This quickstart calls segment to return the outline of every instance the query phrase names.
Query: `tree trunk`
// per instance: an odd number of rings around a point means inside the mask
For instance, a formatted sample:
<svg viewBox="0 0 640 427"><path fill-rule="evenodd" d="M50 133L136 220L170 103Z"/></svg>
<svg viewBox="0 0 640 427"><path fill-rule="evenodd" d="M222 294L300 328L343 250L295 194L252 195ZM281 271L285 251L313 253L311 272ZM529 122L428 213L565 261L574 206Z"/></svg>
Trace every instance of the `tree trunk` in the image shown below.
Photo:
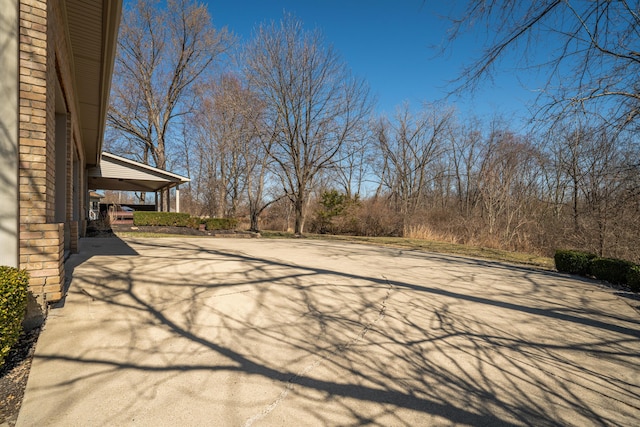
<svg viewBox="0 0 640 427"><path fill-rule="evenodd" d="M303 191L299 191L298 195L295 201L295 221L294 232L296 236L300 236L303 234L304 222L304 203L305 195Z"/></svg>
<svg viewBox="0 0 640 427"><path fill-rule="evenodd" d="M250 231L254 232L258 232L259 230L258 222L259 218L258 210L257 209L253 209L251 210L250 221Z"/></svg>

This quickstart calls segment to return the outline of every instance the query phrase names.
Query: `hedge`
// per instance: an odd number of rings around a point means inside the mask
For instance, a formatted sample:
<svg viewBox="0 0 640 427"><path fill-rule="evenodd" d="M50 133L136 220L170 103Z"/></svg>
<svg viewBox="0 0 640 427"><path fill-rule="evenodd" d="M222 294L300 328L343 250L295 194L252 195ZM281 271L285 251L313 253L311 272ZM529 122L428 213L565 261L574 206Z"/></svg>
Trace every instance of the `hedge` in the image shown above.
<svg viewBox="0 0 640 427"><path fill-rule="evenodd" d="M640 292L640 266L625 260L598 257L594 254L571 250L557 250L554 257L556 268L559 272L574 274L578 274L584 276L590 275L599 280L607 281L613 284L627 285L635 292Z"/></svg>
<svg viewBox="0 0 640 427"><path fill-rule="evenodd" d="M640 265L633 265L629 270L627 274L627 283L633 292L640 292Z"/></svg>
<svg viewBox="0 0 640 427"><path fill-rule="evenodd" d="M589 273L593 276L598 279L607 281L613 284L627 284L627 280L628 274L634 264L630 262L622 260L609 258L593 258L589 265Z"/></svg>
<svg viewBox="0 0 640 427"><path fill-rule="evenodd" d="M193 217L186 213L164 212L155 212L135 211L133 215L134 226L166 226L189 227L198 229L201 224L205 224L205 228L210 231L217 230L232 230L236 228L239 222L236 218L214 218L202 219L198 217Z"/></svg>
<svg viewBox="0 0 640 427"><path fill-rule="evenodd" d="M207 230L232 230L236 228L238 224L238 220L234 218L209 218L204 221Z"/></svg>
<svg viewBox="0 0 640 427"><path fill-rule="evenodd" d="M556 268L559 272L574 274L585 275L589 272L589 266L592 259L596 258L595 254L572 250L557 250L554 257Z"/></svg>
<svg viewBox="0 0 640 427"><path fill-rule="evenodd" d="M29 276L25 270L20 270L12 267L0 266L0 367L4 364L5 357L8 355L13 345L17 342L22 330L22 322L26 311Z"/></svg>
<svg viewBox="0 0 640 427"><path fill-rule="evenodd" d="M171 226L186 227L191 226L193 221L188 213L164 212L155 212L135 211L133 214L134 225L139 226Z"/></svg>

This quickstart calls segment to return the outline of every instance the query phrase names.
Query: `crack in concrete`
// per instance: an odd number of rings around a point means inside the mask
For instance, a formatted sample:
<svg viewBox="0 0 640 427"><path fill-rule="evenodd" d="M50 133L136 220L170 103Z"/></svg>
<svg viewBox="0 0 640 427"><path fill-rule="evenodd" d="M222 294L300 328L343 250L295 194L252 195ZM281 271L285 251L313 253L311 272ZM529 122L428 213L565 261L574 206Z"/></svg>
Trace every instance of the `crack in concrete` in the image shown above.
<svg viewBox="0 0 640 427"><path fill-rule="evenodd" d="M276 399L257 414L246 420L243 426L250 427L256 422L264 418L277 408L280 403L286 398L289 393L304 376L330 357L335 356L348 350L354 345L362 340L369 330L386 317L387 304L391 294L393 287L386 277L382 276L388 285L386 294L381 303L381 306L378 312L378 317L363 327L355 338L351 339L348 343L338 346L326 356L317 356L312 362L299 372L288 379L284 389Z"/></svg>

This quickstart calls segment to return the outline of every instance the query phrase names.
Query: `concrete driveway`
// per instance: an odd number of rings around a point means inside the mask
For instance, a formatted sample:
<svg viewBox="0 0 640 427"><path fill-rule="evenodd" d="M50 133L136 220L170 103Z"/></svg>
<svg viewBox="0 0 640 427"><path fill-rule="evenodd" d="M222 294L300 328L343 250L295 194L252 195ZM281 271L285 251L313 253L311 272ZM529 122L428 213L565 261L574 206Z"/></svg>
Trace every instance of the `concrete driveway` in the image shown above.
<svg viewBox="0 0 640 427"><path fill-rule="evenodd" d="M614 291L574 277L463 258L345 243L299 240L252 240L181 238L121 239L83 239L82 254L72 256L73 278L64 307L52 310L38 344L18 426L187 426L381 426L519 425L637 426L640 419L640 316L635 308L640 302L616 295Z"/></svg>

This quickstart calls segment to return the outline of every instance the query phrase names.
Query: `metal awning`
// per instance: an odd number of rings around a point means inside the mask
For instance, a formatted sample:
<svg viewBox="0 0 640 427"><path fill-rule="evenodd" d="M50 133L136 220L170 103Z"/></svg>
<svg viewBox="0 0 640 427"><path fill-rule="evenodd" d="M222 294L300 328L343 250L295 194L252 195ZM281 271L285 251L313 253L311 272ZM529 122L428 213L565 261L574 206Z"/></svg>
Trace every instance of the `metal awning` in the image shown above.
<svg viewBox="0 0 640 427"><path fill-rule="evenodd" d="M88 170L88 187L93 190L112 190L146 192L156 192L164 189L168 189L190 181L190 179L186 177L156 168L106 152L102 152L100 161L98 165Z"/></svg>

